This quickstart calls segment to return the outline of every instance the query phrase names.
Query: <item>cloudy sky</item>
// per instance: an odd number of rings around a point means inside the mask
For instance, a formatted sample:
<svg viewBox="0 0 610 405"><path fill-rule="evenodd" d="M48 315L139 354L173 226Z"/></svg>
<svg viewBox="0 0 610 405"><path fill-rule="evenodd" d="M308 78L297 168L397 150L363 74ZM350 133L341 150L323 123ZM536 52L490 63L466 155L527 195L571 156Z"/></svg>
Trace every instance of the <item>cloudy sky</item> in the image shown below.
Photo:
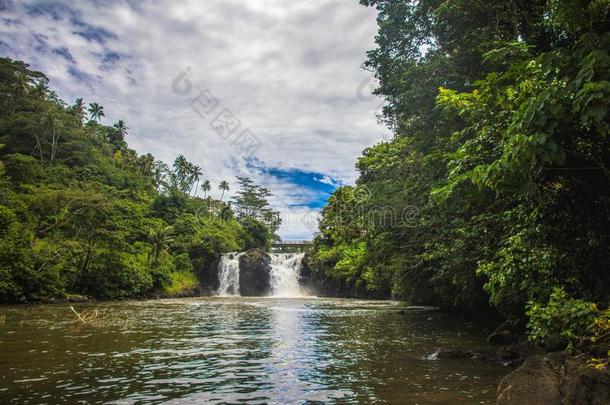
<svg viewBox="0 0 610 405"><path fill-rule="evenodd" d="M215 185L226 178L233 186L235 175L248 176L271 189L274 194L273 205L282 212L285 221L279 233L286 239L309 238L316 228L316 214L334 188L342 184L352 184L356 177L354 164L362 149L387 138L387 130L377 122L375 113L381 101L369 95L373 84L370 73L361 69L366 50L372 48L376 30L375 11L359 6L358 0L160 0L22 1L0 0L0 55L24 60L48 75L53 89L68 103L78 97L104 105L107 125L124 118L129 127L128 144L140 153L149 152L169 163L180 153L201 167L205 177Z"/></svg>

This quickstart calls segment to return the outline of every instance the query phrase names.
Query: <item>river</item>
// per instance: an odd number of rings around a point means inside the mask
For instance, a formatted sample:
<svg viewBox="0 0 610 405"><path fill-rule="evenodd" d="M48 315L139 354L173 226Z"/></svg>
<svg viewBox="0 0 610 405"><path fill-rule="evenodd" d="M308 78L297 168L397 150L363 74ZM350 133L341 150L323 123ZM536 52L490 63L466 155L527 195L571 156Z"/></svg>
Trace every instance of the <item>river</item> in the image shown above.
<svg viewBox="0 0 610 405"><path fill-rule="evenodd" d="M78 320L68 304L0 307L0 403L81 403L100 402L123 403L237 403L323 403L454 404L493 403L498 380L509 370L493 362L482 360L422 360L423 355L440 346L490 351L479 328L462 320L425 308L409 308L395 302L331 299L229 298L200 298L74 305L77 312L90 315L87 325Z"/></svg>

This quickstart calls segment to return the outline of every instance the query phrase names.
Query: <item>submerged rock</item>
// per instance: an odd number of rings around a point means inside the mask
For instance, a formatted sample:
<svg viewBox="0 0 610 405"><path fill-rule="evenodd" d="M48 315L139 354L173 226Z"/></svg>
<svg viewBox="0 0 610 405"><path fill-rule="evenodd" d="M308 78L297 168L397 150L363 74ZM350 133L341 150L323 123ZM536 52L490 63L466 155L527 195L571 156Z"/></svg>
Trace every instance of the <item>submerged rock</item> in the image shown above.
<svg viewBox="0 0 610 405"><path fill-rule="evenodd" d="M260 249L251 249L239 257L239 287L241 296L264 296L271 294L271 258L267 253Z"/></svg>
<svg viewBox="0 0 610 405"><path fill-rule="evenodd" d="M485 358L481 354L468 350L451 349L443 348L438 348L435 352L429 353L423 356L422 360L433 360L456 359L476 359Z"/></svg>
<svg viewBox="0 0 610 405"><path fill-rule="evenodd" d="M497 350L496 355L499 360L514 360L522 356L521 355L519 348L515 346L504 346L502 347L501 347Z"/></svg>
<svg viewBox="0 0 610 405"><path fill-rule="evenodd" d="M514 342L514 338L512 333L509 330L504 329L500 330L497 330L488 336L487 342L493 345L508 345Z"/></svg>

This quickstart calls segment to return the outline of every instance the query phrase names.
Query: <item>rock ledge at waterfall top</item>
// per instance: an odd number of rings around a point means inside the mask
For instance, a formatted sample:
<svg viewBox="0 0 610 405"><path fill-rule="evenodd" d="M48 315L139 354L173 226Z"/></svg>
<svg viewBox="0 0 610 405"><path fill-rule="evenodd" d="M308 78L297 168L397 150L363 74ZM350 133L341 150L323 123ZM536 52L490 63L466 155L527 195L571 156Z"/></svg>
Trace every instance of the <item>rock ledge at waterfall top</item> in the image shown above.
<svg viewBox="0 0 610 405"><path fill-rule="evenodd" d="M239 267L240 268L239 277L240 295L244 296L265 296L271 294L271 258L266 252L261 249L251 249L239 257Z"/></svg>

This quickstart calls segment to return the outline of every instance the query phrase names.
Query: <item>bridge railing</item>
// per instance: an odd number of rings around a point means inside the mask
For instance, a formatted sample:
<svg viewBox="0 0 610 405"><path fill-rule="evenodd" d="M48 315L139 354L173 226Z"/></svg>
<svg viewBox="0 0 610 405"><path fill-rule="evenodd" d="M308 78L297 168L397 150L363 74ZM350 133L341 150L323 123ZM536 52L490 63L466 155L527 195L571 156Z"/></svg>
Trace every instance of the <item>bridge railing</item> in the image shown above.
<svg viewBox="0 0 610 405"><path fill-rule="evenodd" d="M304 245L311 245L313 241L307 240L280 240L282 241L277 241L272 243L273 246L286 246L293 245L291 246Z"/></svg>

